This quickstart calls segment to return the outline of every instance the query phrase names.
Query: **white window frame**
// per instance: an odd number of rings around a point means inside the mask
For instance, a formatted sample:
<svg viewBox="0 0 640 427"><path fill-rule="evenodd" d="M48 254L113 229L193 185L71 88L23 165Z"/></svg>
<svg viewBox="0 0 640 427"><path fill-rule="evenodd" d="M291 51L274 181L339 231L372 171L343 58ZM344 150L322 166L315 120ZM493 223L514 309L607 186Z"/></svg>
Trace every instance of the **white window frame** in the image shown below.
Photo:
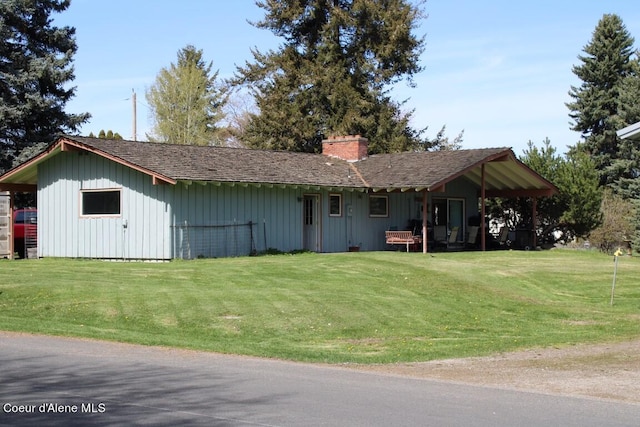
<svg viewBox="0 0 640 427"><path fill-rule="evenodd" d="M79 195L80 199L79 205L80 213L80 217L85 218L108 217L120 217L122 214L122 188L102 188L100 189L85 189L81 190ZM85 194L106 193L108 192L111 193L118 192L118 213L85 213Z"/></svg>
<svg viewBox="0 0 640 427"><path fill-rule="evenodd" d="M330 193L329 195L328 202L329 206L328 207L329 216L332 217L341 217L342 215L343 210L342 205L343 205L342 198L342 194L336 193ZM338 198L338 212L336 213L332 212L332 198Z"/></svg>

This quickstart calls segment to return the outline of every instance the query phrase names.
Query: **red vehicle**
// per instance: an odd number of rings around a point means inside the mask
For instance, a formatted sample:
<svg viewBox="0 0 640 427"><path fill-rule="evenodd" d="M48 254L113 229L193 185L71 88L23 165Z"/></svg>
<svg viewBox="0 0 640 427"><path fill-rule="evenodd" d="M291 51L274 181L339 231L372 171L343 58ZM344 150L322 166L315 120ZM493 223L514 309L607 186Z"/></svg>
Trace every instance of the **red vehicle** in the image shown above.
<svg viewBox="0 0 640 427"><path fill-rule="evenodd" d="M20 258L25 258L28 248L33 248L37 247L37 209L33 208L29 208L25 209L19 209L14 211L13 224L13 229L14 251L17 252Z"/></svg>

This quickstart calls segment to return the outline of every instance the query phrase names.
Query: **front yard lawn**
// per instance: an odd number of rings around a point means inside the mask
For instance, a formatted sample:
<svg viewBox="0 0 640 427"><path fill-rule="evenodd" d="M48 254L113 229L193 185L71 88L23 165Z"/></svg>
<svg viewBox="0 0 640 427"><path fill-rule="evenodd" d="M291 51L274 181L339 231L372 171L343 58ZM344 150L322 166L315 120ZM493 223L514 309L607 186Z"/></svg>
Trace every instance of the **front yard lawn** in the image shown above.
<svg viewBox="0 0 640 427"><path fill-rule="evenodd" d="M521 348L563 346L575 343L617 341L640 337L640 258L619 258L614 306L609 306L614 264L611 257L588 251L555 250L539 252L500 251L423 254L396 252L368 252L337 254L301 254L153 263L52 259L12 261L0 260L0 329L5 330L96 338L152 345L161 345L294 360L335 363L390 363L493 354Z"/></svg>

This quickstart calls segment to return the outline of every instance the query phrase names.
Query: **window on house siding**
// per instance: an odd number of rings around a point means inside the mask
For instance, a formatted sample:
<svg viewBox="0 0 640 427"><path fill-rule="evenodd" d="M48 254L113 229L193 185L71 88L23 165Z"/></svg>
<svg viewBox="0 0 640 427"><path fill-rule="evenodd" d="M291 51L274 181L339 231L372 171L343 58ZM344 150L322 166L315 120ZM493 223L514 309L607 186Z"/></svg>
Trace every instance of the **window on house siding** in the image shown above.
<svg viewBox="0 0 640 427"><path fill-rule="evenodd" d="M330 194L329 197L329 216L335 216L337 217L342 216L342 195L340 194Z"/></svg>
<svg viewBox="0 0 640 427"><path fill-rule="evenodd" d="M121 190L98 190L94 191L81 191L82 204L81 211L83 216L117 215L121 214Z"/></svg>
<svg viewBox="0 0 640 427"><path fill-rule="evenodd" d="M371 195L369 198L369 208L370 214L369 212L370 217L388 217L388 196L384 196Z"/></svg>

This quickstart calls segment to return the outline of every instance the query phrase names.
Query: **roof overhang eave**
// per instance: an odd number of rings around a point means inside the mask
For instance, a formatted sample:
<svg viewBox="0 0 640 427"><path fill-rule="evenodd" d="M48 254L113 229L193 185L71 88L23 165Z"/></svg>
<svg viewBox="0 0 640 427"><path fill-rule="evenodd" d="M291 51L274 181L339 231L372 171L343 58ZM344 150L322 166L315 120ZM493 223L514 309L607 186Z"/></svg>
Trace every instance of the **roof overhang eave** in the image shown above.
<svg viewBox="0 0 640 427"><path fill-rule="evenodd" d="M325 190L331 192L340 192L344 191L349 192L365 192L369 190L369 187L359 186L351 186L333 185L321 184L299 183L265 182L243 181L211 180L195 180L183 178L178 178L176 181L187 187L194 184L220 186L224 185L232 187L238 186L243 187L266 188L297 189L316 191Z"/></svg>
<svg viewBox="0 0 640 427"><path fill-rule="evenodd" d="M32 158L8 171L0 177L0 190L4 191L33 192L33 188L37 186L37 165L52 155L57 154L60 150L56 143L53 143L40 153ZM19 188L24 188L30 190L24 190Z"/></svg>

